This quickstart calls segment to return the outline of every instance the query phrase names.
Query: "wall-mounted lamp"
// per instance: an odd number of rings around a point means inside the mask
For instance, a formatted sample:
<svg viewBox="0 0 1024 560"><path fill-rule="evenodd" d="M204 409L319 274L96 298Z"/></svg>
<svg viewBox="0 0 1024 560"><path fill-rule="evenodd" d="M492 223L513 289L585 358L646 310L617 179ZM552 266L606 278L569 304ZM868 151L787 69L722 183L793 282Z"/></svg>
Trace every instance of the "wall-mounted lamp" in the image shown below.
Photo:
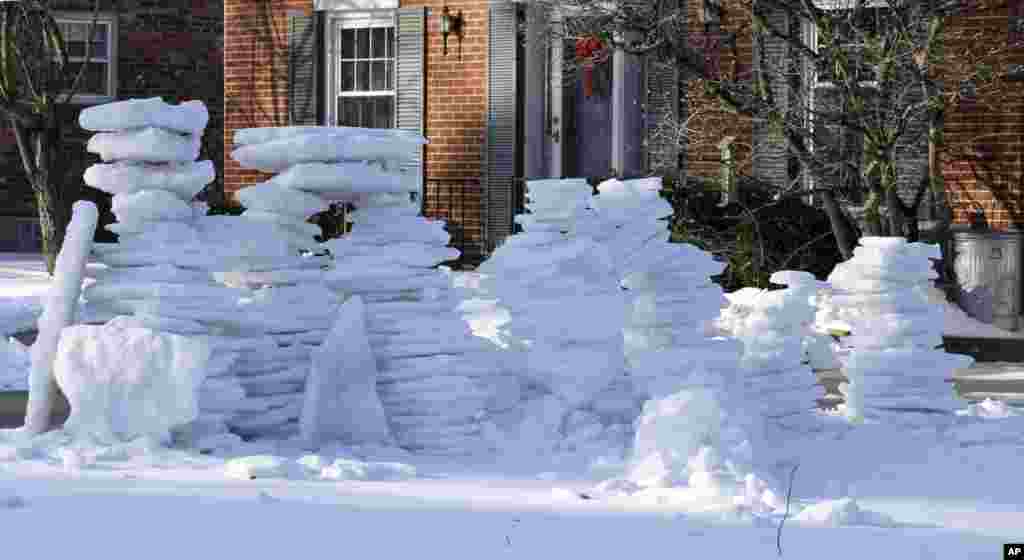
<svg viewBox="0 0 1024 560"><path fill-rule="evenodd" d="M443 54L447 55L448 36L454 33L459 39L461 44L463 21L462 11L460 9L457 14L452 15L447 4L445 4L440 15L441 31L443 42Z"/></svg>

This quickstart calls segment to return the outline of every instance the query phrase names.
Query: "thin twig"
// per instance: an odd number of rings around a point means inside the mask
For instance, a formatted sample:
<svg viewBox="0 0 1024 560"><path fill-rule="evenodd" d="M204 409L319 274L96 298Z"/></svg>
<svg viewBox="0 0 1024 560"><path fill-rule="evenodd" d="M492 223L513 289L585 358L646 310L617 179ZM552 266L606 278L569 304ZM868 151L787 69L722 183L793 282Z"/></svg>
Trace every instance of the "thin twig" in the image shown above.
<svg viewBox="0 0 1024 560"><path fill-rule="evenodd" d="M790 507L793 483L794 477L800 463L796 463L793 467L790 473L789 482L789 487L787 491L786 504L786 510L777 530L777 548L778 556L782 557L781 537L783 526L790 513Z"/></svg>

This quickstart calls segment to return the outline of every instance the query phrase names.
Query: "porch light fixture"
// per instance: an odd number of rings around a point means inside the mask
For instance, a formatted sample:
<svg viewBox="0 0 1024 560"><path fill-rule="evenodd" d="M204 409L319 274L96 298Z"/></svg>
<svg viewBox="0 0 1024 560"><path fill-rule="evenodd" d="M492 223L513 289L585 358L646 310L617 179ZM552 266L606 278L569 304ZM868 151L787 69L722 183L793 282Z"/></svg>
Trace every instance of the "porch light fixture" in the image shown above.
<svg viewBox="0 0 1024 560"><path fill-rule="evenodd" d="M446 3L442 9L440 17L441 31L443 42L443 54L447 56L448 48L448 38L450 34L455 34L459 39L461 44L463 22L464 21L461 9L457 14L453 15Z"/></svg>

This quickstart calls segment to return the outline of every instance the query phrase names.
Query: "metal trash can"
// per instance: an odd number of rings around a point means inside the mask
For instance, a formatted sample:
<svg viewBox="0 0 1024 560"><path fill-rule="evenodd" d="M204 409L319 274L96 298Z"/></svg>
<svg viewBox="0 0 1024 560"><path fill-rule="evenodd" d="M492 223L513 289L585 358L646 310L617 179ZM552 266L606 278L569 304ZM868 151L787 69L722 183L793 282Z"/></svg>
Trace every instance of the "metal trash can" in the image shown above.
<svg viewBox="0 0 1024 560"><path fill-rule="evenodd" d="M961 306L971 317L1007 330L1018 330L1024 321L1021 316L1024 311L1024 232L962 231L953 233L954 266L957 284L958 300Z"/></svg>

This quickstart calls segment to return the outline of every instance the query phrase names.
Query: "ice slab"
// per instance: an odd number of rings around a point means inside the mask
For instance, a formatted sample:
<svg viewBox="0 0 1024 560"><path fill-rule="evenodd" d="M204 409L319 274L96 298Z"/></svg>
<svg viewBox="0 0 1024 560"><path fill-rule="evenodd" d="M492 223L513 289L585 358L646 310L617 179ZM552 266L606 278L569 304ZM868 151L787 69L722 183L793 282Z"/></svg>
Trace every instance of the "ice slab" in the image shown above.
<svg viewBox="0 0 1024 560"><path fill-rule="evenodd" d="M215 179L215 171L212 161L205 160L196 162L156 164L124 161L109 164L95 164L86 169L84 176L85 184L111 194L126 194L144 190L161 190L168 191L185 201L189 200Z"/></svg>
<svg viewBox="0 0 1024 560"><path fill-rule="evenodd" d="M365 305L357 295L341 305L335 322L323 344L313 351L311 372L305 388L305 398L300 419L300 433L302 438L316 445L329 440L340 440L352 443L378 442L387 439L389 434L383 407L376 391L377 365L365 333Z"/></svg>
<svg viewBox="0 0 1024 560"><path fill-rule="evenodd" d="M127 160L134 161L165 162L188 162L198 159L201 143L201 135L182 135L159 128L149 127L122 132L111 132L99 133L91 137L87 144L87 150L91 153L96 153L105 161Z"/></svg>
<svg viewBox="0 0 1024 560"><path fill-rule="evenodd" d="M209 117L205 104L198 100L187 101L176 105L167 104L159 97L142 99L132 99L93 106L82 110L79 116L79 125L86 130L95 131L114 131L147 127L156 127L168 129L183 133L200 134L208 123Z"/></svg>

